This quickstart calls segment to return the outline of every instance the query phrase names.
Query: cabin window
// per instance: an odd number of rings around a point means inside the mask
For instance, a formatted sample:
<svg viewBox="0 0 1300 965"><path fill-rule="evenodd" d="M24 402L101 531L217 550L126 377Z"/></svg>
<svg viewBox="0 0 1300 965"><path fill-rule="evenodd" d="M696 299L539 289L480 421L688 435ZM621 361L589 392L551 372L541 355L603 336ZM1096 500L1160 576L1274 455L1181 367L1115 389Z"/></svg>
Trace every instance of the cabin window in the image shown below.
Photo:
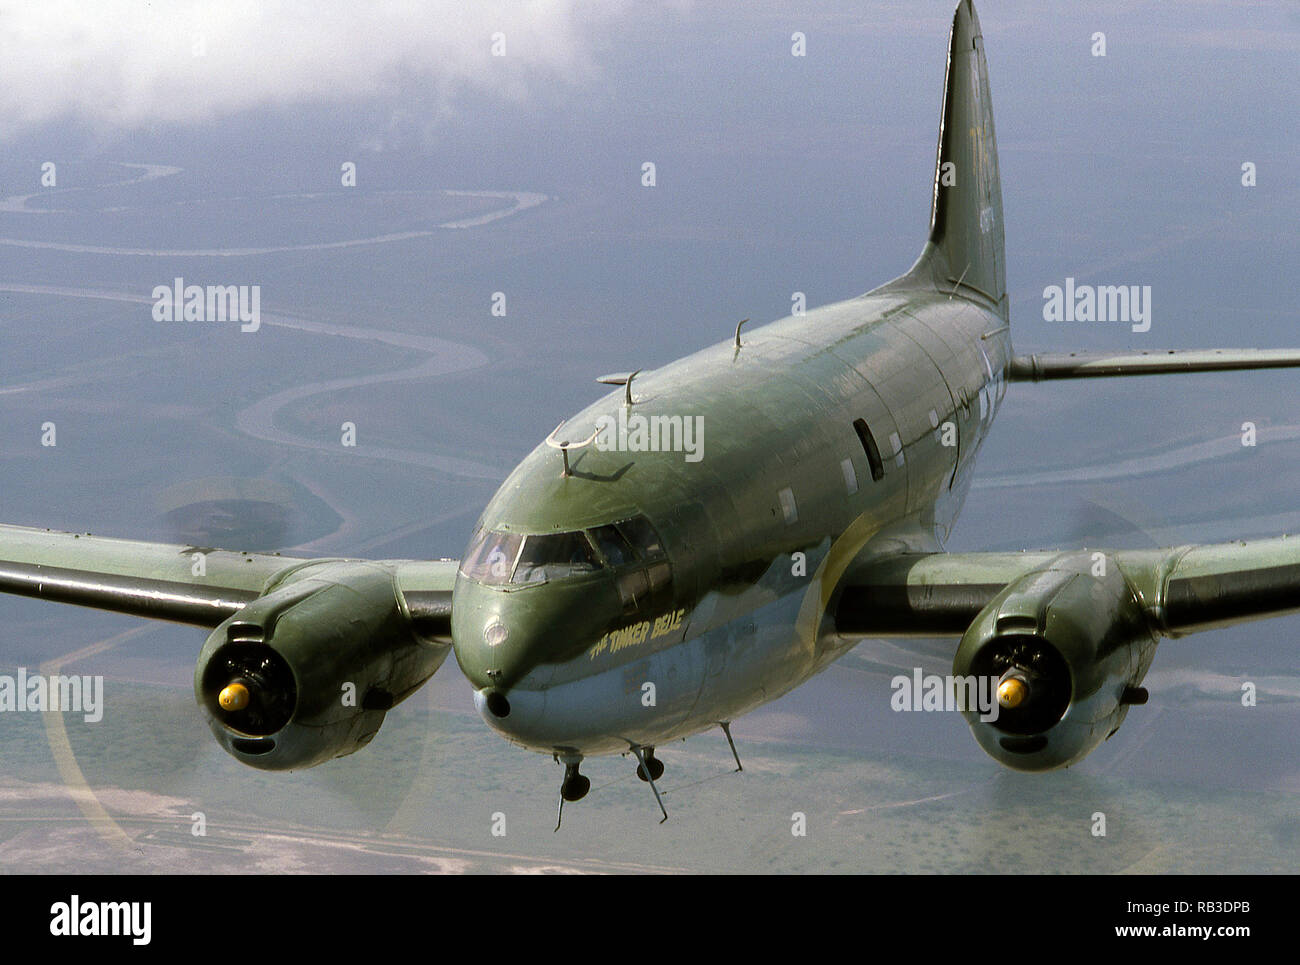
<svg viewBox="0 0 1300 965"><path fill-rule="evenodd" d="M792 489L787 487L778 492L778 499L787 525L795 523L798 517L797 512L797 506Z"/></svg>
<svg viewBox="0 0 1300 965"><path fill-rule="evenodd" d="M883 478L884 473L883 466L879 451L873 436L865 420L857 419L853 424L865 452L873 481L878 481Z"/></svg>

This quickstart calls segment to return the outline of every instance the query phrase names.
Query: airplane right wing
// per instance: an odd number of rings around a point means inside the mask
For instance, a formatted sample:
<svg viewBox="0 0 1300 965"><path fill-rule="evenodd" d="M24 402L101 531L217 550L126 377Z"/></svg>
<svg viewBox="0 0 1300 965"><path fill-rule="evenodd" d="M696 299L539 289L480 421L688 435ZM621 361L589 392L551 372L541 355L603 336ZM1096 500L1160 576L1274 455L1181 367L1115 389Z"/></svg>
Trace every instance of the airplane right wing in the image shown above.
<svg viewBox="0 0 1300 965"><path fill-rule="evenodd" d="M311 559L192 546L155 543L0 524L0 592L211 628L232 617L261 597L300 576L319 574L324 565L361 562L336 558ZM457 569L456 560L392 560L372 564L390 572L416 630L426 636L450 640L451 596Z"/></svg>
<svg viewBox="0 0 1300 965"><path fill-rule="evenodd" d="M1035 354L1014 357L1007 369L1007 380L1019 382L1104 377L1295 367L1300 366L1300 349L1231 349L1219 348L1194 350L1150 350L1116 354L1079 352Z"/></svg>
<svg viewBox="0 0 1300 965"><path fill-rule="evenodd" d="M277 579L308 560L282 557L278 554L259 554L129 540L0 524L0 592L15 594L205 627L215 627L261 596Z"/></svg>
<svg viewBox="0 0 1300 965"><path fill-rule="evenodd" d="M102 537L0 525L0 592L9 593L203 627L211 631L197 658L195 696L219 743L240 761L266 770L308 767L359 749L374 736L388 711L433 676L451 651L451 600L458 565L456 561L308 559Z"/></svg>
<svg viewBox="0 0 1300 965"><path fill-rule="evenodd" d="M858 564L842 579L834 612L841 637L959 637L947 687L960 695L954 708L962 711L982 748L1002 764L1021 770L1045 770L1077 763L1119 728L1130 706L1148 701L1142 682L1153 660L1158 640L1300 611L1300 536L1147 550L1028 553L926 553L901 555ZM890 683L908 685L905 674ZM940 707L946 695L930 695Z"/></svg>

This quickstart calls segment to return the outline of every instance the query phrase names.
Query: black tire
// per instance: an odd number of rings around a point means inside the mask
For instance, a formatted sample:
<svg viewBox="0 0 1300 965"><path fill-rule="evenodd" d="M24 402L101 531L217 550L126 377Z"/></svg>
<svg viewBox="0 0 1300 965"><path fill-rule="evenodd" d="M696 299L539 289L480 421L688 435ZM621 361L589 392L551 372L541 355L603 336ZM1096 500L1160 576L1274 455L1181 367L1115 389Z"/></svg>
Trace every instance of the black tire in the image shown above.
<svg viewBox="0 0 1300 965"><path fill-rule="evenodd" d="M665 769L663 762L656 758L648 758L648 762L651 776L656 781L662 777ZM644 768L639 763L635 772L639 779L644 782L648 781Z"/></svg>
<svg viewBox="0 0 1300 965"><path fill-rule="evenodd" d="M573 778L562 783L561 794L565 801L574 802L581 800L589 792L591 784L590 779L583 775L578 775Z"/></svg>

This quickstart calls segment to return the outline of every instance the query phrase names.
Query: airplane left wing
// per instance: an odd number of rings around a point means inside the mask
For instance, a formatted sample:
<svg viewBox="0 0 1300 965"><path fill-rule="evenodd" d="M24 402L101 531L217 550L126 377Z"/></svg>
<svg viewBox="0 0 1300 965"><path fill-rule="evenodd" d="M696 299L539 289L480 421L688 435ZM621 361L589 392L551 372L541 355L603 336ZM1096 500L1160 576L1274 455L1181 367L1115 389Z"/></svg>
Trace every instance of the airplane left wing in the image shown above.
<svg viewBox="0 0 1300 965"><path fill-rule="evenodd" d="M843 580L835 617L841 635L934 637L963 634L980 613L1009 585L1065 561L1082 556L1086 571L1105 570L1108 561L1119 569L1154 633L1171 637L1300 611L1300 536L1144 550L1049 552L918 553L888 557L851 568Z"/></svg>
<svg viewBox="0 0 1300 965"><path fill-rule="evenodd" d="M841 637L959 636L948 684L953 694L929 693L925 709L939 709L953 696L982 748L1001 763L1017 769L1039 771L1075 764L1117 731L1131 706L1148 701L1143 683L1159 639L1300 611L1300 536L1266 540L1112 552L910 554L861 563L845 575L834 612ZM890 687L907 686L910 677L895 676Z"/></svg>
<svg viewBox="0 0 1300 965"><path fill-rule="evenodd" d="M1051 562L1060 553L951 553L937 552L894 555L853 567L842 578L835 614L836 627L841 636L912 637L961 636L992 599L1010 582Z"/></svg>

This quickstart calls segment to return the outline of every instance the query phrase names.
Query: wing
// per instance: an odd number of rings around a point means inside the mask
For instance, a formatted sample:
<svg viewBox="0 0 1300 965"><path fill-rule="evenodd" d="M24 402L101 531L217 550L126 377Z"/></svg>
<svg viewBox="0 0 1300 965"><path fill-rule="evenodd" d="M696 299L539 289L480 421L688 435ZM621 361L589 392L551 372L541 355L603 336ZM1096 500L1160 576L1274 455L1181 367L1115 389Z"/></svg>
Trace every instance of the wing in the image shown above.
<svg viewBox="0 0 1300 965"><path fill-rule="evenodd" d="M444 559L433 561L383 561L395 569L397 586L404 600L416 630L426 637L438 638L449 644L451 639L452 594L459 565L458 560Z"/></svg>
<svg viewBox="0 0 1300 965"><path fill-rule="evenodd" d="M0 526L0 591L204 627L215 627L300 569L337 559L314 559L231 551L203 547L145 542L11 526ZM380 561L392 570L397 585L418 628L428 636L449 636L451 597L457 565L455 560L433 561Z"/></svg>
<svg viewBox="0 0 1300 965"><path fill-rule="evenodd" d="M1104 377L1295 367L1300 365L1300 351L1292 349L1202 349L1194 350L1143 351L1121 354L1088 353L1083 352L1038 354L1014 357L1006 371L1009 381L1034 381Z"/></svg>
<svg viewBox="0 0 1300 965"><path fill-rule="evenodd" d="M1101 553L1118 566L1153 631L1171 637L1300 611L1300 537L1282 537L1276 539ZM843 635L884 636L959 636L1007 585L1051 566L1064 554L1053 552L959 553L908 554L867 562L849 570L842 582L835 611L838 630Z"/></svg>

